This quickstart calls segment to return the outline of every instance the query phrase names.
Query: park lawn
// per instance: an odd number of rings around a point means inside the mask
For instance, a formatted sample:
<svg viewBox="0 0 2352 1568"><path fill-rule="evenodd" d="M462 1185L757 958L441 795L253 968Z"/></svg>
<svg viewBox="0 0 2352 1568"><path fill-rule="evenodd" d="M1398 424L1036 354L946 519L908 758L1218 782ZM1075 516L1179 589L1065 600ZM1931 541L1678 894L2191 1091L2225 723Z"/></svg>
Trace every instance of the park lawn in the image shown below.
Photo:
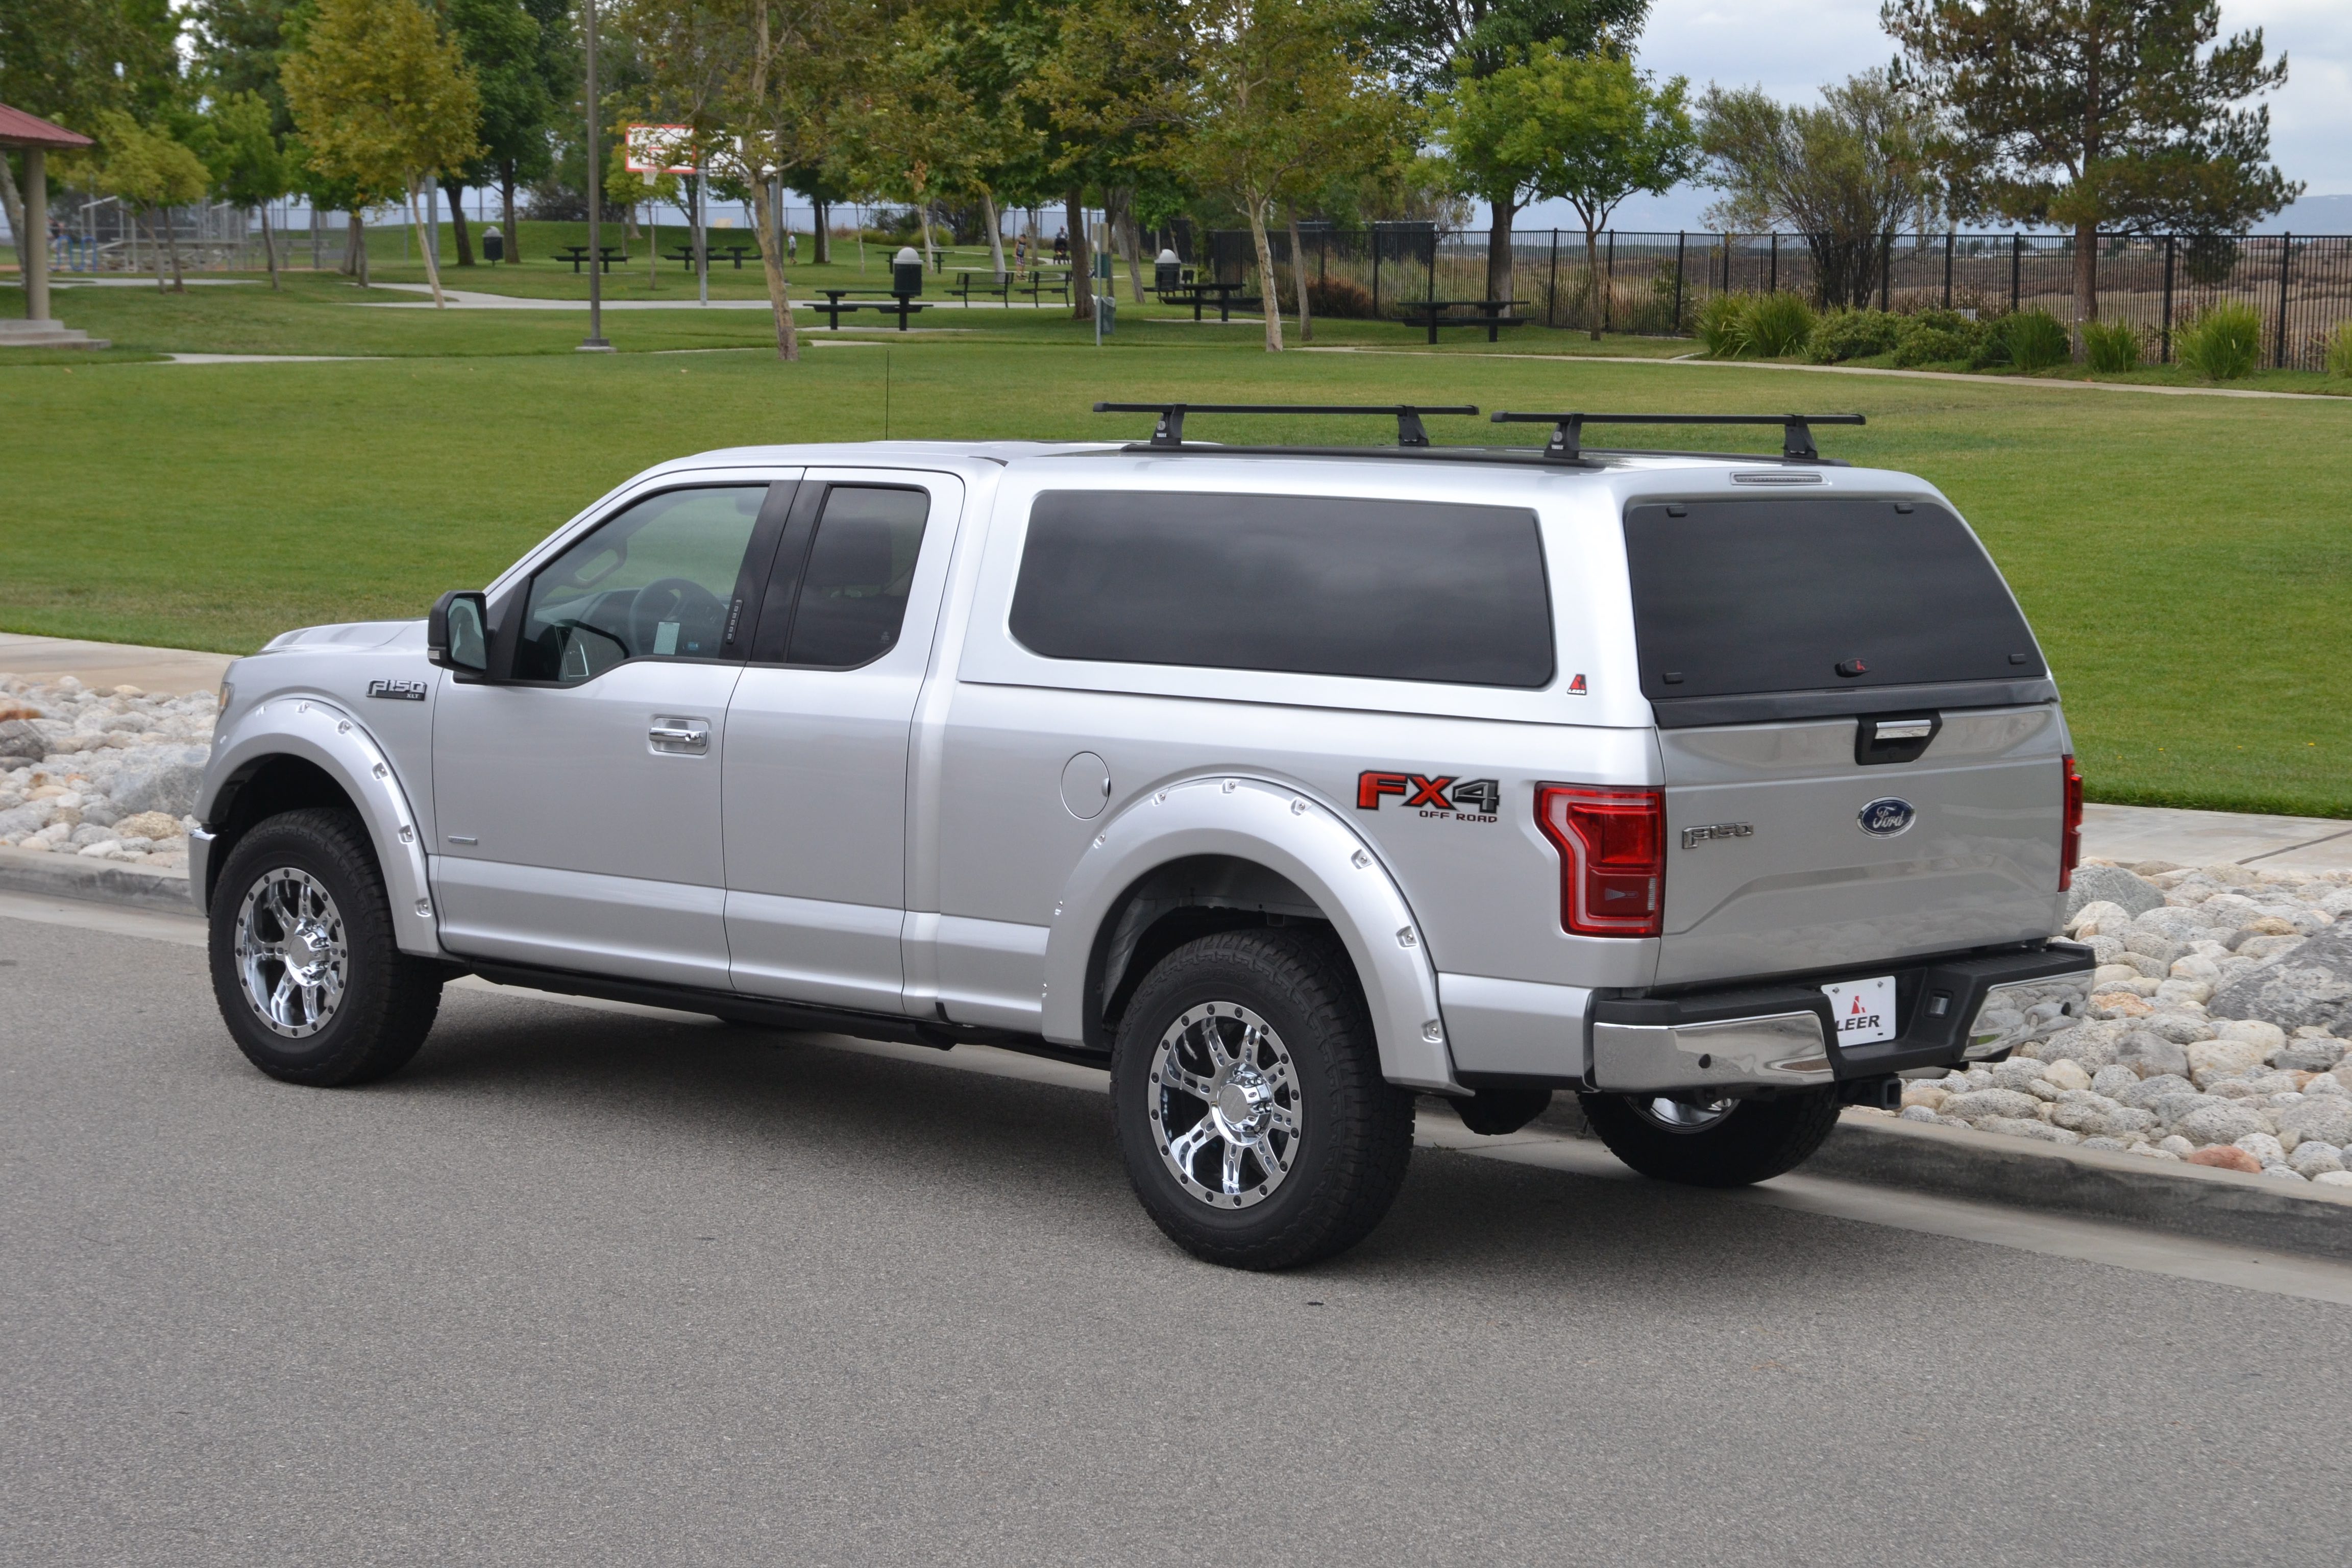
<svg viewBox="0 0 2352 1568"><path fill-rule="evenodd" d="M1772 412L1790 405L1865 411L1869 427L1822 433L1830 454L1916 471L1946 489L1977 526L2026 605L2060 679L2094 799L2352 816L2352 683L2343 679L2342 607L2352 586L2352 407L2341 403L2158 396L1984 382L1810 378L1742 366L1647 365L1473 351L1263 354L1253 331L1123 331L1098 352L1066 322L1056 342L1009 331L891 337L887 347L823 347L794 366L753 351L683 356L521 352L365 363L204 366L0 363L0 397L39 420L39 435L0 450L0 628L238 651L297 624L419 614L441 589L479 584L610 486L656 460L730 443L873 438L893 437L1141 437L1146 420L1090 414L1093 400L1468 402L1487 407ZM1202 419L1189 433L1210 439L1382 440L1378 421ZM532 333L540 324L497 315L352 311L400 323L373 331ZM1486 440L1483 420L1433 420L1439 442Z"/></svg>

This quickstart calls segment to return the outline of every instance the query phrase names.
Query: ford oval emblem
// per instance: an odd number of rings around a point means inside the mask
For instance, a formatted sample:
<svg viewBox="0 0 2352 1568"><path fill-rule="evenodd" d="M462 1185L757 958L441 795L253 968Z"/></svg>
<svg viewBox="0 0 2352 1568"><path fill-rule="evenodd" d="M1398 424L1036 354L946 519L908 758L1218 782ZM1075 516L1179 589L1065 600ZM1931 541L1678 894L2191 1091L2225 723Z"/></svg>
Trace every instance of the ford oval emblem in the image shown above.
<svg viewBox="0 0 2352 1568"><path fill-rule="evenodd" d="M1890 837L1901 835L1913 826L1916 818L1916 811L1912 804L1898 797L1885 797L1867 803L1858 814L1858 824L1864 831L1878 837Z"/></svg>

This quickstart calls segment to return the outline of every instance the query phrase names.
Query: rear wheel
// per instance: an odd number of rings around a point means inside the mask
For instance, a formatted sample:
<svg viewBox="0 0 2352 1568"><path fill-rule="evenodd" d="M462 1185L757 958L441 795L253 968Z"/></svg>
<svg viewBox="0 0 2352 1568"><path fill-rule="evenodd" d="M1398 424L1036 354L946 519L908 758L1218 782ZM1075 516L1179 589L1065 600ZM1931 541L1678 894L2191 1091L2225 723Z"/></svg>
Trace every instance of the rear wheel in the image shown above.
<svg viewBox="0 0 2352 1568"><path fill-rule="evenodd" d="M399 952L384 885L363 825L348 810L302 809L270 817L244 835L224 866L211 901L208 948L215 999L232 1037L255 1067L282 1080L315 1086L352 1085L394 1073L416 1053L434 1022L445 973L439 965Z"/></svg>
<svg viewBox="0 0 2352 1568"><path fill-rule="evenodd" d="M1339 944L1327 931L1271 927L1210 935L1176 949L1148 974L1126 1010L1113 1051L1112 1082L1118 1138L1132 1183L1147 1212L1180 1245L1208 1261L1260 1270L1292 1267L1335 1255L1360 1241L1384 1216L1402 1182L1412 1145L1413 1097L1381 1079L1370 1026Z"/></svg>
<svg viewBox="0 0 2352 1568"><path fill-rule="evenodd" d="M1792 1169L1816 1152L1836 1123L1840 1104L1837 1088L1829 1086L1767 1100L1705 1100L1586 1093L1579 1099L1591 1130L1627 1166L1655 1179L1704 1186L1728 1187L1761 1182Z"/></svg>

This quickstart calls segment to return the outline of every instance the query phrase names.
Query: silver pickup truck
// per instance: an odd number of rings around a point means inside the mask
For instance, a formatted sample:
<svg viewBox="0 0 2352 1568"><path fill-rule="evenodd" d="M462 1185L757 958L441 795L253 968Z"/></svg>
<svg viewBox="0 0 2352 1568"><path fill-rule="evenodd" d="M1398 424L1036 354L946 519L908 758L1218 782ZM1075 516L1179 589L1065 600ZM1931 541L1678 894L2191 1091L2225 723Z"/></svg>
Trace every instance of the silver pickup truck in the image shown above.
<svg viewBox="0 0 2352 1568"><path fill-rule="evenodd" d="M190 857L220 1008L236 1042L262 1071L307 1085L352 1085L394 1072L418 1050L454 975L940 1047L975 1042L1106 1064L1124 1162L1153 1220L1201 1258L1279 1268L1337 1253L1379 1222L1405 1174L1417 1092L1447 1097L1477 1132L1514 1131L1567 1089L1612 1151L1652 1177L1715 1185L1761 1181L1811 1155L1845 1103L1892 1104L1903 1075L1990 1058L2075 1023L2093 966L2087 951L2053 942L2077 847L2081 785L2044 657L1997 570L1951 504L1920 479L1823 460L1794 416L1779 457L1590 449L1581 436L1607 416L1556 415L1544 448L1430 447L1408 407L1394 447L1224 447L1186 440L1174 405L1135 444L890 443L723 449L656 467L594 502L482 591L446 594L429 617L291 631L231 668Z"/></svg>

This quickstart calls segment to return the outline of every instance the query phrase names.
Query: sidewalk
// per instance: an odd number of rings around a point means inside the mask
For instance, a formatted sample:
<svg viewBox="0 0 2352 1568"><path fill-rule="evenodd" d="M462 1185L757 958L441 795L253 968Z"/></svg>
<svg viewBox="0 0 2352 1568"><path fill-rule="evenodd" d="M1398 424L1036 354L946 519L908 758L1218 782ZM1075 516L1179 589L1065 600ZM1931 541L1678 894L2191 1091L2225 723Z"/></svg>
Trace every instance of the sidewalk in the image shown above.
<svg viewBox="0 0 2352 1568"><path fill-rule="evenodd" d="M2155 859L2196 866L2231 862L2265 869L2352 870L2352 820L2329 819L2093 804L2085 808L2084 855L2130 865ZM232 656L0 633L0 672L51 680L69 674L96 688L130 683L154 693L210 689L217 685Z"/></svg>

